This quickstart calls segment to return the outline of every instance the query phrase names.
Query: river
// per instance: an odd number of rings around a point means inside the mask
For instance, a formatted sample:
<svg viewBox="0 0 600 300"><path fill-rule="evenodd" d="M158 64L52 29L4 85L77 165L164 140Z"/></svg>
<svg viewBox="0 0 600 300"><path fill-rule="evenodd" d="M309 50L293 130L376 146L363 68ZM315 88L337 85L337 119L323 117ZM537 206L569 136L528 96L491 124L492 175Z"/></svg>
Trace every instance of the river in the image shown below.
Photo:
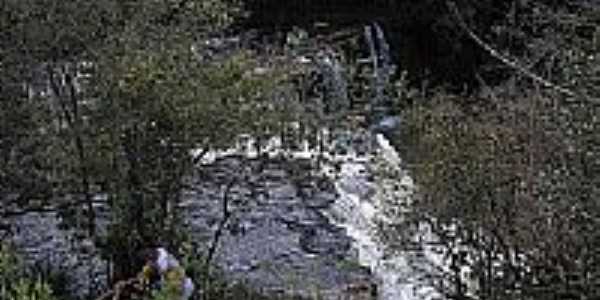
<svg viewBox="0 0 600 300"><path fill-rule="evenodd" d="M332 221L346 228L348 234L353 240L353 246L358 252L359 263L369 267L379 282L379 291L378 296L380 300L398 300L435 299L441 297L435 290L433 286L424 279L429 271L433 272L433 266L444 266L441 255L437 254L432 247L423 244L422 251L410 251L386 253L386 246L378 237L378 222L390 222L394 220L387 220L385 211L390 203L402 201L409 205L415 190L415 186L407 171L402 169L402 161L396 151L382 134L378 134L375 138L374 148L371 154L361 157L350 151L348 155L331 157L332 161L342 165L337 175L332 171L330 166L325 166L323 172L327 174L334 180L339 197L331 209L329 216ZM377 163L395 174L398 178L379 178L374 182L369 178L373 177L372 171ZM434 237L427 231L427 227L423 226L422 231L417 233L430 239ZM392 187L398 184L403 188L397 189Z"/></svg>

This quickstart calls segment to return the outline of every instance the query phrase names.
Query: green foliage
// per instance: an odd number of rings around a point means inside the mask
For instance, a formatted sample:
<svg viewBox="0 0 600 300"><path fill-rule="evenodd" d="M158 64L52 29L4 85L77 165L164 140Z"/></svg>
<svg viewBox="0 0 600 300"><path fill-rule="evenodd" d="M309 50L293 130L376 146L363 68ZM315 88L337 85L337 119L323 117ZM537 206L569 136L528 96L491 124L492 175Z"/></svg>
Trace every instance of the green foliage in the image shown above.
<svg viewBox="0 0 600 300"><path fill-rule="evenodd" d="M177 299L181 297L182 290L181 284L182 276L176 276L173 278L169 278L165 279L165 284L158 290L152 292L150 299L155 300L170 300Z"/></svg>
<svg viewBox="0 0 600 300"><path fill-rule="evenodd" d="M0 171L1 215L5 216L35 208L57 211L67 226L85 230L115 265L115 280L132 275L138 268L137 250L144 246L162 244L177 249L184 240L177 209L186 181L196 168L198 158L191 155L194 151L229 147L240 133L260 134L275 131L285 107L270 107L271 93L284 75L276 67L258 75L253 73L258 64L252 54L241 51L219 61L202 61L197 58L202 46L200 39L221 30L243 14L238 1L116 1L112 0L63 2L27 0L23 1L4 1L0 6L0 22L4 34L0 49L0 98L0 157L3 167ZM95 206L99 203L110 209L108 235L101 235L96 226ZM42 81L44 88L34 86L24 92L24 83Z"/></svg>
<svg viewBox="0 0 600 300"><path fill-rule="evenodd" d="M3 287L8 286L9 283L14 282L22 275L22 270L20 266L20 261L19 259L11 248L9 248L8 244L0 243L0 276L1 282Z"/></svg>
<svg viewBox="0 0 600 300"><path fill-rule="evenodd" d="M596 34L598 6L551 6L539 1L526 1L515 5L504 23L495 24L496 38L522 61L538 61L530 71L572 90L576 96L564 96L535 85L517 73L504 86L484 86L482 96L457 96L442 92L421 100L403 111L404 123L395 142L401 150L419 187L419 195L414 200L413 214L396 216L408 225L397 228L383 227L386 236L403 235L411 222L426 222L432 225L453 268L446 276L444 293L461 297L467 292L463 285L469 283L469 296L479 299L513 299L584 298L597 296L594 284L586 280L599 264L600 258L592 250L600 242L600 236L590 228L598 227L597 172L598 151L594 150L600 139L599 130L596 79L599 71L593 53L597 46ZM453 272L462 267L468 268L470 273L465 278ZM541 53L552 53L552 59L547 61Z"/></svg>
<svg viewBox="0 0 600 300"><path fill-rule="evenodd" d="M18 300L52 300L57 299L52 295L52 291L49 285L38 280L33 281L29 279L21 278L15 285L14 289L14 293L11 299Z"/></svg>
<svg viewBox="0 0 600 300"><path fill-rule="evenodd" d="M103 78L107 78L103 99L98 104L99 117L95 123L99 125L103 152L98 153L95 176L110 184L106 190L113 204L118 221L113 223L109 244L115 246L113 253L119 253L125 249L136 249L144 245L167 244L178 247L178 221L176 208L185 185L184 180L196 167L191 151L230 147L240 133L250 133L255 124L263 120L253 117L259 114L261 99L274 84L272 77L258 79L245 75L253 66L252 57L242 53L220 62L202 64L193 57L187 48L174 46L163 51L140 49L134 52L125 52L122 57L113 57L106 65ZM122 261L133 261L132 252ZM262 110L262 116L269 118Z"/></svg>
<svg viewBox="0 0 600 300"><path fill-rule="evenodd" d="M52 300L56 299L53 295L52 289L48 283L42 281L40 278L32 279L24 272L24 268L14 250L4 243L0 243L0 299L23 300Z"/></svg>

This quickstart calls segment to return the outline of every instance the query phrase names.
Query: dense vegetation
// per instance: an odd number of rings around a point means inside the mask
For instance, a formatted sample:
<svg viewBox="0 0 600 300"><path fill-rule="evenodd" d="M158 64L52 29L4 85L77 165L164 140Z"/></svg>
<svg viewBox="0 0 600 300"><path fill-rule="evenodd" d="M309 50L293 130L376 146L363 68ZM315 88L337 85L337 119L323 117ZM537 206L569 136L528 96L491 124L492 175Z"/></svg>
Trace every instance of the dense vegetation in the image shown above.
<svg viewBox="0 0 600 300"><path fill-rule="evenodd" d="M597 257L600 184L599 75L600 7L592 1L564 4L553 1L517 1L439 2L383 1L358 20L351 15L326 29L325 39L315 39L314 28L291 28L322 20L317 12L334 10L339 6L302 2L308 9L297 24L287 24L285 9L297 10L298 6L282 4L267 33L283 30L287 39L266 44L220 48L205 42L248 24L259 26L272 2L211 0L195 1L74 1L4 0L0 5L0 219L32 212L58 212L67 228L76 229L80 238L91 241L114 266L110 283L133 276L139 269L138 249L162 243L182 256L199 282L204 279L215 248L209 245L190 245L188 233L182 231L179 204L184 190L191 188L187 180L201 168L198 163L209 150L229 148L241 133L263 138L278 134L287 139L309 139L316 143L319 128L356 125L347 114L366 115L366 121L376 122L372 108L363 110L365 99L375 97L368 81L361 80L358 60L367 52L356 42L362 31L342 40L327 38L354 26L378 20L389 30L404 28L401 33L414 32L409 41L425 38L433 44L409 49L397 44L398 73L379 82L386 99L387 111L401 114L403 126L391 136L420 188L412 211L392 216L398 223L382 228L381 236L393 251L405 251L396 240L411 241L411 225L430 223L453 267L435 278L441 292L450 299L589 299L599 297ZM51 286L25 272L10 249L4 245L0 254L0 294L19 299L52 299ZM341 81L319 82L318 72L294 60L325 48L336 53L349 81L348 94L335 94ZM254 294L243 286L228 294L225 283L213 282L207 298L219 299ZM103 233L96 212L99 206L110 206L110 223ZM376 15L385 13L406 16L398 26L395 19ZM460 76L433 74L427 72L452 71ZM436 49L419 55L423 47ZM223 185L237 184L241 176ZM290 126L296 120L302 129Z"/></svg>
<svg viewBox="0 0 600 300"><path fill-rule="evenodd" d="M226 147L242 129L262 121L247 119L258 107L257 100L267 87L277 83L275 75L266 74L259 79L243 75L252 65L251 54L240 52L220 61L202 62L191 49L199 34L218 31L228 24L236 13L236 7L219 1L176 2L172 1L84 1L66 2L44 1L2 1L2 85L1 135L2 167L0 173L3 218L35 211L57 211L67 227L79 230L80 238L91 240L114 265L111 281L127 278L139 271L140 262L137 253L142 247L161 244L180 250L185 239L178 227L177 204L185 183L183 179L193 171L201 154L190 156L191 150ZM100 233L97 225L96 206L108 205L113 213L106 233Z"/></svg>
<svg viewBox="0 0 600 300"><path fill-rule="evenodd" d="M433 92L405 111L406 125L400 131L398 145L404 152L421 192L416 204L418 214L397 217L409 223L427 222L440 238L445 254L451 262L451 269L441 273L440 289L447 297L482 299L591 299L599 296L598 282L599 258L596 251L600 237L594 229L598 226L599 166L598 101L599 91L596 84L598 78L598 6L583 2L572 6L554 5L534 1L518 2L507 12L506 23L495 24L490 32L503 37L504 43L494 43L493 55L505 59L495 64L497 68L511 67L512 74L503 85L490 86L481 78L482 88L480 94L465 96L449 95L442 92ZM391 239L397 239L403 232L385 233ZM480 44L485 47L480 36L466 32ZM526 70L509 64L519 62ZM507 58L507 52L516 57Z"/></svg>

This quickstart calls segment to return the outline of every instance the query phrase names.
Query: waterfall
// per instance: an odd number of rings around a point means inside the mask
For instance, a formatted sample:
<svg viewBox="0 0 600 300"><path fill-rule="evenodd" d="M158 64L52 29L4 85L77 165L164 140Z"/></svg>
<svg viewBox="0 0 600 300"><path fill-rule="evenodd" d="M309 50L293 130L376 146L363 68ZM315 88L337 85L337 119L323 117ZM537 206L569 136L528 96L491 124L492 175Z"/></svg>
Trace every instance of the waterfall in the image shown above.
<svg viewBox="0 0 600 300"><path fill-rule="evenodd" d="M326 111L337 116L342 116L349 106L348 91L348 84L344 75L345 71L341 63L336 57L335 53L331 48L327 48L318 52L318 59L316 60L316 64L323 77L324 92L326 96L324 100L325 101Z"/></svg>
<svg viewBox="0 0 600 300"><path fill-rule="evenodd" d="M410 176L400 168L401 160L398 154L383 135L379 134L375 136L376 144L376 152L369 158L361 158L352 153L344 157L340 156L331 158L341 164L340 176L334 178L337 191L340 197L331 209L329 217L347 230L348 235L354 239L354 246L358 251L358 262L369 267L379 282L379 300L400 300L433 299L440 296L431 284L422 279L434 271L433 266L444 268L444 264L442 256L433 251L431 247L425 246L422 251L416 252L407 251L393 254L386 253L384 244L377 238L377 222L386 221L384 212L386 207L383 203L396 199L410 204L414 190L414 185ZM372 183L368 181L369 173L373 160L379 160L388 167L395 168L400 177L400 185L405 187L395 192L390 183ZM418 234L430 239L435 239L424 226Z"/></svg>
<svg viewBox="0 0 600 300"><path fill-rule="evenodd" d="M390 48L386 40L383 30L377 22L373 22L372 25L365 26L364 31L365 39L369 49L369 53L372 64L371 91L372 91L371 108L374 120L377 121L385 115L386 111L385 104L390 101L385 93L385 86L390 83L390 78L395 70L395 66L391 63Z"/></svg>

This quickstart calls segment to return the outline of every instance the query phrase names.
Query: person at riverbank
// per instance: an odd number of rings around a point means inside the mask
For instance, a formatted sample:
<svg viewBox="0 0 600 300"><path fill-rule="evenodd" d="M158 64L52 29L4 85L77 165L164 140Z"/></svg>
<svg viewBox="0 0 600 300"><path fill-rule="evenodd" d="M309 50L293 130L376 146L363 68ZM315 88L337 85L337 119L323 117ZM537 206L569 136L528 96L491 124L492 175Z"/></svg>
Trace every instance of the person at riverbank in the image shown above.
<svg viewBox="0 0 600 300"><path fill-rule="evenodd" d="M145 262L145 264L142 270L142 279L146 285L152 289L169 289L176 294L181 295L180 300L189 300L195 288L191 279L185 275L185 271L176 258L164 248L160 247L156 248L150 248L143 251L143 255Z"/></svg>

